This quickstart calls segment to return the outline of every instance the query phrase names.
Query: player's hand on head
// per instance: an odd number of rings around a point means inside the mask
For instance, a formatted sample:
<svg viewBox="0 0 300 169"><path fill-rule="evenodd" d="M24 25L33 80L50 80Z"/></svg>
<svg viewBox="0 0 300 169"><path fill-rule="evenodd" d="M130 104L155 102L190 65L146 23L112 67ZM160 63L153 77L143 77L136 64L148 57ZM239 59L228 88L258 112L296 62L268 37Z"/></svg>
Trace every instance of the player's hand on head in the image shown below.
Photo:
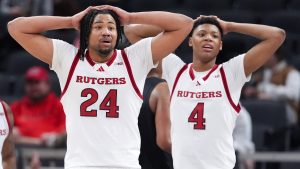
<svg viewBox="0 0 300 169"><path fill-rule="evenodd" d="M115 12L119 17L121 24L122 25L126 25L130 24L130 13L120 8L108 5L103 5L95 7L100 10L111 10Z"/></svg>
<svg viewBox="0 0 300 169"><path fill-rule="evenodd" d="M220 24L221 27L223 31L224 36L225 35L230 32L229 26L229 22L223 20L216 16L212 16L215 17Z"/></svg>
<svg viewBox="0 0 300 169"><path fill-rule="evenodd" d="M195 22L201 19L206 18L213 18L217 20L220 24L221 28L222 26L223 33L224 35L230 32L228 24L230 23L228 22L223 20L218 17L219 16L213 15L201 15L195 19L194 22Z"/></svg>
<svg viewBox="0 0 300 169"><path fill-rule="evenodd" d="M78 30L80 29L80 22L85 15L90 11L93 9L97 9L95 7L89 6L89 7L82 11L76 14L71 17L72 19L72 24L75 29Z"/></svg>

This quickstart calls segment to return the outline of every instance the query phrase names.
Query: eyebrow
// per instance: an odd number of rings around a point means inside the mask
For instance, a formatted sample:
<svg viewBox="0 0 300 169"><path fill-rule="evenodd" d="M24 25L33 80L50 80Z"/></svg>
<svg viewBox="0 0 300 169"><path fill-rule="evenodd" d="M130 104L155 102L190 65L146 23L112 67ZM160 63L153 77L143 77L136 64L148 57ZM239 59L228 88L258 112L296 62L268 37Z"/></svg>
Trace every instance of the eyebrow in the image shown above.
<svg viewBox="0 0 300 169"><path fill-rule="evenodd" d="M94 24L101 23L105 23L102 21L95 21ZM107 22L110 24L112 24L117 25L112 21Z"/></svg>
<svg viewBox="0 0 300 169"><path fill-rule="evenodd" d="M199 32L207 32L209 31L203 30L199 30ZM213 33L220 33L217 31L210 31Z"/></svg>

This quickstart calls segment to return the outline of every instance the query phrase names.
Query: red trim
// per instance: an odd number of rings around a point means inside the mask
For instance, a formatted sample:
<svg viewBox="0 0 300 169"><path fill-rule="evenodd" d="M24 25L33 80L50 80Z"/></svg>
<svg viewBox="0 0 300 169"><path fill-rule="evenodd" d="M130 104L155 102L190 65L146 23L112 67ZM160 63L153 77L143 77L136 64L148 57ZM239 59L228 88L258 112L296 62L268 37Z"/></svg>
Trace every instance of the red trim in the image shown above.
<svg viewBox="0 0 300 169"><path fill-rule="evenodd" d="M114 50L114 52L110 59L106 62L107 66L109 66L113 63L116 58L117 54L116 50Z"/></svg>
<svg viewBox="0 0 300 169"><path fill-rule="evenodd" d="M117 54L116 50L115 49L112 55L106 63L108 67L109 66L113 63L116 58ZM89 51L87 51L86 58L88 62L92 67L93 65L94 67L95 63L92 59L89 54Z"/></svg>
<svg viewBox="0 0 300 169"><path fill-rule="evenodd" d="M77 65L79 61L79 57L78 53L77 53L74 59L69 72L66 83L64 87L62 92L61 97L61 99L67 90L69 86L70 82L75 70L76 66Z"/></svg>
<svg viewBox="0 0 300 169"><path fill-rule="evenodd" d="M128 59L127 55L124 50L121 50L122 57L124 61L129 77L132 85L135 91L140 98L143 99L143 95L141 93L134 79L132 71L129 60Z"/></svg>
<svg viewBox="0 0 300 169"><path fill-rule="evenodd" d="M203 80L206 81L213 72L217 69L219 65L215 64L217 65L214 65L213 67L205 77L203 77Z"/></svg>
<svg viewBox="0 0 300 169"><path fill-rule="evenodd" d="M183 66L178 73L175 79L171 94L170 99L172 99L173 94L178 82L180 77L185 70L187 69L188 65L189 64L187 64Z"/></svg>
<svg viewBox="0 0 300 169"><path fill-rule="evenodd" d="M195 78L195 75L193 71L193 63L192 63L189 70L189 74L192 80L196 79Z"/></svg>
<svg viewBox="0 0 300 169"><path fill-rule="evenodd" d="M217 69L219 65L215 64L211 69L211 70L202 78L205 82L213 72ZM193 69L193 65L192 63L189 70L189 74L192 80L196 79L195 78L195 75Z"/></svg>
<svg viewBox="0 0 300 169"><path fill-rule="evenodd" d="M3 102L2 100L1 103L1 104L3 108L5 116L9 129L11 130L12 128L10 121L8 117L8 114Z"/></svg>
<svg viewBox="0 0 300 169"><path fill-rule="evenodd" d="M220 70L221 74L222 80L225 90L227 97L229 101L229 102L233 108L237 113L239 113L241 109L240 104L235 105L235 104L232 99L230 94L228 85L225 74L223 67L222 66Z"/></svg>

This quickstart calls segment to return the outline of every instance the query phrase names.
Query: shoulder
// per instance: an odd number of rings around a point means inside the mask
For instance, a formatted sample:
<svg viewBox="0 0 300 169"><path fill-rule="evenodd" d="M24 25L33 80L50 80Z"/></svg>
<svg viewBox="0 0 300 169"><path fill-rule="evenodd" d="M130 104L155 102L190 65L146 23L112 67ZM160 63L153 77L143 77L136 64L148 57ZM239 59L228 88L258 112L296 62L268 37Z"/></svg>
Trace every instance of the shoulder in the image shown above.
<svg viewBox="0 0 300 169"><path fill-rule="evenodd" d="M159 97L169 97L170 92L169 91L168 85L166 81L163 80L158 83L157 84L153 90L152 94L153 93L157 93L155 94Z"/></svg>
<svg viewBox="0 0 300 169"><path fill-rule="evenodd" d="M151 37L147 38L145 38L135 43L124 49L126 53L129 52L136 50L141 50L141 48L150 47L151 47L151 43L153 38Z"/></svg>

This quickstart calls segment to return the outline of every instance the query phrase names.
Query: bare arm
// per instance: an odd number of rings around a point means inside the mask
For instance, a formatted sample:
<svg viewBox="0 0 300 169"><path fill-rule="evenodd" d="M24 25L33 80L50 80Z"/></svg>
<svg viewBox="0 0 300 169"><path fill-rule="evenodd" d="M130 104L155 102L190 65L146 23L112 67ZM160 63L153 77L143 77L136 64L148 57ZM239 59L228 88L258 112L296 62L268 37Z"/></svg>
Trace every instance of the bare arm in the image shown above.
<svg viewBox="0 0 300 169"><path fill-rule="evenodd" d="M98 9L108 9L112 10L116 12L120 18L122 25L135 24L143 24L152 25L158 27L162 29L162 33L159 34L153 38L151 45L153 59L154 63L155 63L165 57L176 49L182 42L192 29L193 24L193 20L185 15L167 12L157 11L149 12L145 12L129 13L119 8L107 5L103 5Z"/></svg>
<svg viewBox="0 0 300 169"><path fill-rule="evenodd" d="M256 45L249 50L246 54L244 59L244 63L245 75L247 76L251 74L251 73L255 71L267 62L284 41L285 39L285 31L279 28L270 26L254 24L238 23L230 22L226 22L219 19L220 24L221 23L222 27L224 30L224 32L234 32L252 36L261 40L261 42Z"/></svg>
<svg viewBox="0 0 300 169"><path fill-rule="evenodd" d="M2 152L3 168L6 169L15 169L16 167L16 159L14 145L12 134L11 130L8 136L5 140L3 146ZM10 131L12 127L14 122L12 112L8 105L5 102L4 104L4 108L6 109L11 126Z"/></svg>
<svg viewBox="0 0 300 169"><path fill-rule="evenodd" d="M20 17L13 20L8 23L8 30L11 36L26 50L31 54L37 58L50 65L52 64L53 50L52 40L40 34L49 30L61 29L74 28L79 28L79 23L81 19L88 11L93 8L87 8L87 9L71 17L44 16L24 17Z"/></svg>
<svg viewBox="0 0 300 169"><path fill-rule="evenodd" d="M162 29L156 26L151 25L139 24L130 24L132 25L127 25L124 27L124 31L125 35L131 44L133 44L140 40L144 38L157 36L157 35L163 31Z"/></svg>
<svg viewBox="0 0 300 169"><path fill-rule="evenodd" d="M153 112L155 112L155 116L156 136L156 141L158 146L163 150L169 152L171 152L171 146L170 129L171 125L170 118L170 108L169 110L170 104L170 94L167 83L159 83L155 88L152 93L149 101L150 107Z"/></svg>

